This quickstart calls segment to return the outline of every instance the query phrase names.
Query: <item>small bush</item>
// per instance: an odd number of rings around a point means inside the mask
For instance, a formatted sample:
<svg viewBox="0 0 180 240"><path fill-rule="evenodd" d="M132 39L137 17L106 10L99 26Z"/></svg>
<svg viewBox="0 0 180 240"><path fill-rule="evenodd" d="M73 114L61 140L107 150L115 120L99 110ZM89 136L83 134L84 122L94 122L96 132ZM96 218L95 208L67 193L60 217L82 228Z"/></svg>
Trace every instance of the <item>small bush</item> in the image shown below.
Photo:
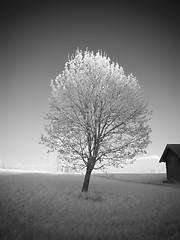
<svg viewBox="0 0 180 240"><path fill-rule="evenodd" d="M102 202L103 200L103 196L100 195L96 193L88 192L82 192L79 194L79 198L86 200L90 200L96 202Z"/></svg>

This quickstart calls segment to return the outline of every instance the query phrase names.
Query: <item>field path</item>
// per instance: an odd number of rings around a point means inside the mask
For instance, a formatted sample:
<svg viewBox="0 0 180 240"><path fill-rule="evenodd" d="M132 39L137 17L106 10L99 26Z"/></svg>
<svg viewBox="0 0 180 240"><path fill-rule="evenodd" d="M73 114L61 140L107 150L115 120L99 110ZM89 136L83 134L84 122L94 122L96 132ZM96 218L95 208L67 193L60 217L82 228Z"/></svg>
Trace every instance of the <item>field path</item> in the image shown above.
<svg viewBox="0 0 180 240"><path fill-rule="evenodd" d="M166 180L166 174L163 173L159 174L120 174L116 173L114 174L94 174L94 176L99 177L100 177L112 180L124 182L131 182L140 184L144 184L157 185L164 187L171 187L180 188L180 184L178 183L165 183L162 181Z"/></svg>

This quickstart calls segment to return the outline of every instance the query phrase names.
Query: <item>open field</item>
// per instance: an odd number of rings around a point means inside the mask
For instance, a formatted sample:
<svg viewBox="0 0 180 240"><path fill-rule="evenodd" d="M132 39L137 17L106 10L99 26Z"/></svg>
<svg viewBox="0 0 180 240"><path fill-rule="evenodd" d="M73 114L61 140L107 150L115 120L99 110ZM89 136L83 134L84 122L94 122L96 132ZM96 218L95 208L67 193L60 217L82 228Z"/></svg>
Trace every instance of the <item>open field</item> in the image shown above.
<svg viewBox="0 0 180 240"><path fill-rule="evenodd" d="M0 173L0 239L7 240L11 239L44 240L48 239L56 240L71 239L75 240L79 239L96 239L103 240L116 239L120 240L127 239L147 240L151 239L156 240L176 240L180 239L180 188L172 187L164 185L156 185L157 178L164 177L156 174L156 181L153 175L147 174L147 180L152 184L145 184L137 183L141 179L134 176L122 174L125 178L129 177L131 181L117 180L114 178L108 178L92 175L89 192L86 197L79 197L83 179L83 175L62 175L33 173L11 174ZM144 183L146 179L145 175L141 175Z"/></svg>

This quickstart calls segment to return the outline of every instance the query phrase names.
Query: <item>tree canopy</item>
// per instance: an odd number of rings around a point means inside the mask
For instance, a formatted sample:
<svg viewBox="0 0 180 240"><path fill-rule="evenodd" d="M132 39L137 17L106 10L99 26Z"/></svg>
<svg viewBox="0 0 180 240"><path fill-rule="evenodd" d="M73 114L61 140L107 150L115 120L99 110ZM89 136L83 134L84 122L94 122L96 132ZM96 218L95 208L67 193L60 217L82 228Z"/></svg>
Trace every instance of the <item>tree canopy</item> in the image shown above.
<svg viewBox="0 0 180 240"><path fill-rule="evenodd" d="M42 135L41 142L57 153L60 161L68 163L71 168L78 169L86 168L86 170L102 169L111 165L117 167L121 166L129 162L133 161L136 155L145 153L147 147L150 142L150 136L151 129L148 123L152 112L149 109L148 104L138 81L132 74L125 75L123 68L111 61L106 55L98 51L96 54L87 50L83 51L77 50L75 54L65 63L64 71L55 78L55 80L51 80L52 96L50 100L50 110L46 117L50 122L44 126L48 136Z"/></svg>

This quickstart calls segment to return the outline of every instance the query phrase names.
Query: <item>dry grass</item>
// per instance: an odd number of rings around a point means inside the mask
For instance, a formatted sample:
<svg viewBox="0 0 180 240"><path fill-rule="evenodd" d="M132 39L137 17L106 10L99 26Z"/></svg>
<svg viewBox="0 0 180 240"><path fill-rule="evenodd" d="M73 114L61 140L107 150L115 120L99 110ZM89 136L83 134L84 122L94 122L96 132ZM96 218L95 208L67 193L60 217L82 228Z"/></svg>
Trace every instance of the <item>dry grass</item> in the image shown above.
<svg viewBox="0 0 180 240"><path fill-rule="evenodd" d="M71 239L75 240L92 239L106 240L107 239L135 239L140 240L157 239L176 240L180 239L180 189L148 184L140 184L131 182L115 181L112 179L108 179L92 176L89 193L81 195L80 190L82 186L83 176L79 175L57 175L30 173L25 174L7 175L0 175L0 239L21 239L42 240Z"/></svg>

